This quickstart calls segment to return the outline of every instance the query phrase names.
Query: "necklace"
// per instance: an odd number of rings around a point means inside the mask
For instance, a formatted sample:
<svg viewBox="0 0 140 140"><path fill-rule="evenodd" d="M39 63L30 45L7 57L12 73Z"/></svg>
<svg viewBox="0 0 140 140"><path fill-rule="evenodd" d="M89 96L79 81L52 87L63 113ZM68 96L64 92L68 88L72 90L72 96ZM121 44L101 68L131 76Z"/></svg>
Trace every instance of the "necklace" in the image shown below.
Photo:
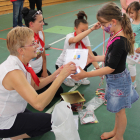
<svg viewBox="0 0 140 140"><path fill-rule="evenodd" d="M120 29L122 30L119 30L116 34L109 38L106 49L106 51L105 56L108 50L108 47L112 44L112 40L124 29Z"/></svg>

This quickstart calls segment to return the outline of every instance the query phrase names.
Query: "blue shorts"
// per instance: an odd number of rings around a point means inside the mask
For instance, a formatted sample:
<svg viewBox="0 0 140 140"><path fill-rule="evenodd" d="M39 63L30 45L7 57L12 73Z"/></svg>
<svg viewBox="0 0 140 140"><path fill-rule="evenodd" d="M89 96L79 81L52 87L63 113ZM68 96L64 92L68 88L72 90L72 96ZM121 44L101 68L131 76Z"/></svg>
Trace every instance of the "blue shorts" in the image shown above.
<svg viewBox="0 0 140 140"><path fill-rule="evenodd" d="M131 104L138 100L139 96L135 89L133 88L129 71L126 68L122 73L114 74L110 74L106 75L106 85L105 98L107 101L107 109L108 111L116 113L120 111L121 109L126 108L131 108Z"/></svg>

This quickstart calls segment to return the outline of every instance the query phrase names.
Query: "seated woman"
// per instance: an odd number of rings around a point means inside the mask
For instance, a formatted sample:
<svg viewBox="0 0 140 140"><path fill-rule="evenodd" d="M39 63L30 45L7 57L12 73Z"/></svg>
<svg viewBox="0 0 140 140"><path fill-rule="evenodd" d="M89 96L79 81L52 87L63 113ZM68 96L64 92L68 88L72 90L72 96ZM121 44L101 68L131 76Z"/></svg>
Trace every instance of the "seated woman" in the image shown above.
<svg viewBox="0 0 140 140"><path fill-rule="evenodd" d="M31 10L27 9L29 8L24 7L22 11L23 18L25 22L25 25L34 31L34 38L35 40L39 46L37 49L37 57L34 58L29 61L31 62L29 62L35 72L38 77L46 77L52 74L47 70L46 65L46 60L45 47L44 49L45 43L45 36L43 30L43 24L44 26L43 17L41 11ZM42 88L39 90L37 90L38 95L39 94L43 92L44 91L49 88L52 83L49 83L48 85L43 88ZM63 92L63 88L60 86L55 96L59 96L61 92L62 94Z"/></svg>
<svg viewBox="0 0 140 140"><path fill-rule="evenodd" d="M20 139L33 137L41 135L51 130L51 114L43 113L33 113L26 109L28 103L37 110L42 111L50 102L53 98L55 94L65 78L69 75L76 72L76 68L75 63L71 62L64 66L64 67L57 70L51 75L45 78L41 79L38 78L33 70L30 66L29 61L37 56L36 52L38 45L35 43L33 30L26 27L15 27L8 33L7 38L7 47L11 55L0 65L0 138L4 138L6 140L16 140ZM38 90L51 82L54 81L51 85L47 90L42 93L38 95L35 90Z"/></svg>

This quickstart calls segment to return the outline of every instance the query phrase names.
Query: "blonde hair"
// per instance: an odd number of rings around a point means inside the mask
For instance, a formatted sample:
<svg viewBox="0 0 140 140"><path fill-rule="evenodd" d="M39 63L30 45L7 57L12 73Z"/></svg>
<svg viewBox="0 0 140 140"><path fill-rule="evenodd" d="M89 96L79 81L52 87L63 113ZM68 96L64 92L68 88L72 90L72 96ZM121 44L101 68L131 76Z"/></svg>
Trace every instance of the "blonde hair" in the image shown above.
<svg viewBox="0 0 140 140"><path fill-rule="evenodd" d="M124 13L122 14L121 10L115 3L111 2L107 4L102 7L97 13L97 17L98 21L102 22L101 18L103 18L108 21L111 21L112 19L116 19L121 25L123 29L125 35L128 41L127 42L129 43L125 44L128 46L126 47L125 47L127 52L130 54L134 54L134 46L135 40L133 32L131 27L131 23L129 17Z"/></svg>
<svg viewBox="0 0 140 140"><path fill-rule="evenodd" d="M24 47L26 43L30 37L34 36L34 34L33 30L29 29L31 28L25 27L16 27L12 29L7 35L7 40L6 38L7 43L7 47L11 55L13 55L17 56L18 54L17 49L21 47Z"/></svg>

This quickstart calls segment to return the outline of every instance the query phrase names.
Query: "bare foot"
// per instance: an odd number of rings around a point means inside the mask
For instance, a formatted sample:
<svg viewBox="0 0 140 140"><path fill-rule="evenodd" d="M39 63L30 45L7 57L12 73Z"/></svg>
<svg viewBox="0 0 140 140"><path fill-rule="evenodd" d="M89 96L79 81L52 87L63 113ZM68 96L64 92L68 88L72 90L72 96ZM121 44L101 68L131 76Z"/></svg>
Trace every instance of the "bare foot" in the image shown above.
<svg viewBox="0 0 140 140"><path fill-rule="evenodd" d="M105 132L101 135L101 139L103 140L114 137L115 136L115 132L113 131L109 132Z"/></svg>
<svg viewBox="0 0 140 140"><path fill-rule="evenodd" d="M108 140L125 140L122 138L123 139L118 139L115 137L112 138Z"/></svg>

